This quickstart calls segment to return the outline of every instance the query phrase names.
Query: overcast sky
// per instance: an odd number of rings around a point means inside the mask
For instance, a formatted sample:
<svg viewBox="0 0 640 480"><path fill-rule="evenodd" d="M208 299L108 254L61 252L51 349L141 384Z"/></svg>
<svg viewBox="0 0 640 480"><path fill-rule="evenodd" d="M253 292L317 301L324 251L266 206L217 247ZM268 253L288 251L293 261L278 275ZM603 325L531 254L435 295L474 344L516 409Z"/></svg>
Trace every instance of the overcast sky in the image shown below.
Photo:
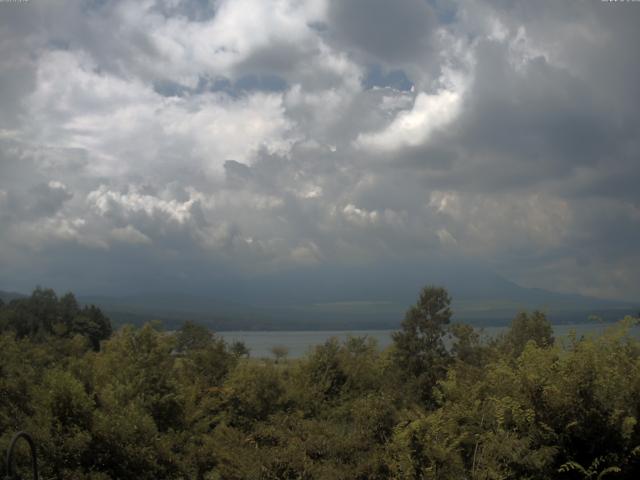
<svg viewBox="0 0 640 480"><path fill-rule="evenodd" d="M92 292L174 287L178 290L203 287L216 275L278 278L279 272L329 270L335 266L438 261L479 262L521 285L614 298L637 299L640 288L640 2L563 1L317 0L31 0L25 3L0 3L0 289L30 290L35 284Z"/></svg>

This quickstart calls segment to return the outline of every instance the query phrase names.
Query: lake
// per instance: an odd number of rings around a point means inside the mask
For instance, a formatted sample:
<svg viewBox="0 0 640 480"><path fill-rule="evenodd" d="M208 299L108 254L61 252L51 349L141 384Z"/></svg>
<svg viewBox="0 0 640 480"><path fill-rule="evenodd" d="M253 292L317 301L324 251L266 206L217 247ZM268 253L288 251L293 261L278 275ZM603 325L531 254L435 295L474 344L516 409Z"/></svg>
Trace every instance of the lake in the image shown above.
<svg viewBox="0 0 640 480"><path fill-rule="evenodd" d="M272 357L271 349L275 346L285 346L289 352L289 358L298 358L303 356L315 346L323 344L327 340L332 337L343 340L350 336L366 336L374 339L380 348L385 348L392 343L391 334L396 330L356 330L352 331L236 331L218 332L227 342L242 341L250 350L251 358ZM570 331L575 331L577 335L600 334L612 324L594 323L585 324L553 325L554 337L559 338L567 336ZM490 337L505 331L509 327L484 327L483 332ZM636 336L640 336L640 328L636 326L631 332Z"/></svg>

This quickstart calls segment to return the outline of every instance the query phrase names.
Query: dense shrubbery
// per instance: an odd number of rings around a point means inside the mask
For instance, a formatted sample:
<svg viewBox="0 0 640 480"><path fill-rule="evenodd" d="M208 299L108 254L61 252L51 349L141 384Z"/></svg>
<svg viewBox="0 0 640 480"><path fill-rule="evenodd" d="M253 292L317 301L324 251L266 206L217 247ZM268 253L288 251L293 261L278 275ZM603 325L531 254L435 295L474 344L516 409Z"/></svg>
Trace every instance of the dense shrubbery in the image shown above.
<svg viewBox="0 0 640 480"><path fill-rule="evenodd" d="M448 296L442 289L428 288L408 313L392 348L381 352L370 339L329 340L302 359L276 362L248 358L239 344L231 348L206 329L187 323L177 335L167 335L150 324L138 329L126 327L110 335L109 323L97 308L79 308L72 295L57 298L50 290L36 290L31 298L0 306L0 446L4 450L15 430L31 431L39 446L43 478L85 479L522 479L640 478L640 342L626 334L634 319L627 318L600 337L553 339L548 321L539 313L518 315L508 333L491 341L482 341L478 332L465 325L449 325ZM443 336L452 336L452 347L444 349Z"/></svg>

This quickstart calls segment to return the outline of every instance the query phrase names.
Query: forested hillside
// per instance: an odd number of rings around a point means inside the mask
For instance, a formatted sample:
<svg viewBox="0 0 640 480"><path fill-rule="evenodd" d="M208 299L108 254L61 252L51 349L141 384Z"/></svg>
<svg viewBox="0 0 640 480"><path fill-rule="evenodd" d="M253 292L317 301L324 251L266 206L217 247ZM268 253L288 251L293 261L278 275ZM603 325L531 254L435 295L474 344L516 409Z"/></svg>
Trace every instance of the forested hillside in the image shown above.
<svg viewBox="0 0 640 480"><path fill-rule="evenodd" d="M53 291L38 289L29 298L0 303L0 449L4 452L12 435L19 430L31 431L39 448L41 475L43 479L482 479L549 479L640 478L640 342L627 333L636 320L628 316L598 338L553 338L548 320L539 312L518 314L506 335L485 342L471 326L452 323L449 294L441 288L427 287L408 311L392 347L381 352L370 339L354 337L342 343L332 340L320 345L299 361L251 359L241 345L229 345L203 327L188 322L175 334L162 333L154 323L140 328L124 327L113 333L108 319L95 307L80 308L71 293L58 298ZM443 339L452 335L452 348L446 348Z"/></svg>

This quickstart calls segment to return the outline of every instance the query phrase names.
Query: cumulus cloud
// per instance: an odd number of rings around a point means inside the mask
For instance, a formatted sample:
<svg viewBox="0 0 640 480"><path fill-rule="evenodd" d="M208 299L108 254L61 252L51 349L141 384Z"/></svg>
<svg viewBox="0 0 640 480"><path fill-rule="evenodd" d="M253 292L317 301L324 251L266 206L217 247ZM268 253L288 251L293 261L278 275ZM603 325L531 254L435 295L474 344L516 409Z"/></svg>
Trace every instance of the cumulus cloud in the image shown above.
<svg viewBox="0 0 640 480"><path fill-rule="evenodd" d="M150 217L157 215L164 217L167 221L171 221L182 224L191 218L191 214L190 210L194 200L183 202L179 202L175 200L164 200L155 196L142 194L135 191L124 193L116 192L109 190L106 186L102 185L96 190L89 193L87 197L87 201L100 216L114 216L126 218L140 213Z"/></svg>
<svg viewBox="0 0 640 480"><path fill-rule="evenodd" d="M411 110L401 110L391 123L383 131L359 135L356 143L362 147L376 150L394 150L406 146L416 146L423 145L429 138L433 132L445 126L455 118L460 105L460 95L455 92L444 90L432 95L421 93L415 98L415 102Z"/></svg>
<svg viewBox="0 0 640 480"><path fill-rule="evenodd" d="M167 284L206 284L209 275L250 275L346 265L462 257L485 262L501 273L526 285L621 298L634 296L640 287L640 199L638 191L640 72L634 47L639 41L640 8L631 3L545 1L532 10L526 2L478 1L245 0L88 2L80 0L55 0L50 2L0 3L0 222L0 284L23 289L48 281L72 287L81 262L94 262L105 278L82 280L81 288L104 288L110 275L151 282L165 276Z"/></svg>
<svg viewBox="0 0 640 480"><path fill-rule="evenodd" d="M346 49L361 52L374 59L396 65L400 62L424 62L432 52L430 42L431 35L437 26L434 12L429 3L418 0L399 0L393 3L382 0L333 0L329 2L328 34L334 36L335 40L341 42Z"/></svg>

